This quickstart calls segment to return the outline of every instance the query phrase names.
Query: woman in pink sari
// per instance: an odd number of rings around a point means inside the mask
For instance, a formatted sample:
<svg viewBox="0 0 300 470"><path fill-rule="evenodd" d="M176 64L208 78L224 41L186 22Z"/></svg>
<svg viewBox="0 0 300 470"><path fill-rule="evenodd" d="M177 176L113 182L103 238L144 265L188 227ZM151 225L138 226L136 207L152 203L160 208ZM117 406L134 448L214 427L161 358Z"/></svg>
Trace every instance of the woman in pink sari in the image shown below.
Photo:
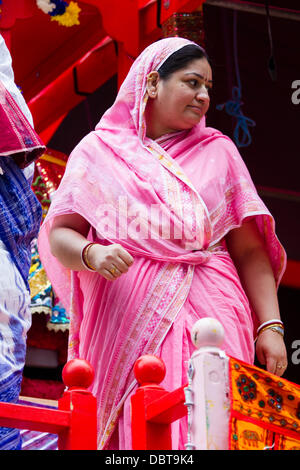
<svg viewBox="0 0 300 470"><path fill-rule="evenodd" d="M169 391L187 382L186 366L193 349L190 337L191 328L198 319L207 316L217 318L223 325L225 332L224 350L230 355L250 363L254 361L254 336L259 325L263 325L258 335L256 351L260 361L271 372L282 375L286 366L286 357L276 291L285 267L285 253L275 234L273 218L259 197L239 153L230 139L218 131L205 126L205 114L208 109L212 72L204 50L186 39L168 38L152 44L138 57L121 87L114 104L104 115L94 131L84 138L70 155L65 174L40 233L39 250L42 261L55 289L71 316L70 343L70 357L86 358L96 370L92 391L98 399L99 421L99 449L131 449L130 397L137 387L132 366L141 354L156 354L166 362L167 373L162 385ZM184 419L173 424L172 433L173 449L183 449L186 438L186 423Z"/></svg>

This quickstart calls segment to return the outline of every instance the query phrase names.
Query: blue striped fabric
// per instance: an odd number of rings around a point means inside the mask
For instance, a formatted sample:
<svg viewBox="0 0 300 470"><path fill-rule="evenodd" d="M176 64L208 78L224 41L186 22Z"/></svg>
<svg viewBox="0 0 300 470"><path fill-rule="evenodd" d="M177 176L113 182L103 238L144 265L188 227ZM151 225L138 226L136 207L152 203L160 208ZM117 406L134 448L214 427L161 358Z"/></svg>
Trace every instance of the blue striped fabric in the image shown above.
<svg viewBox="0 0 300 470"><path fill-rule="evenodd" d="M0 383L0 401L4 402L15 403L17 402L22 378L22 371L16 371ZM22 441L20 431L17 429L2 427L0 427L0 450L20 450L22 445ZM0 366L1 369L1 363Z"/></svg>
<svg viewBox="0 0 300 470"><path fill-rule="evenodd" d="M58 437L57 435L45 432L44 433L36 431L22 430L21 429L22 446L22 450L27 450L32 451L36 450L40 451L45 450L49 451L58 450Z"/></svg>
<svg viewBox="0 0 300 470"><path fill-rule="evenodd" d="M42 432L30 430L21 430L22 446L22 450L58 450L58 435L47 432ZM37 401L31 401L29 397L25 400L20 399L18 403L25 406L29 406L39 407L43 409L58 409L57 406L48 405L37 403Z"/></svg>
<svg viewBox="0 0 300 470"><path fill-rule="evenodd" d="M0 163L3 173L0 177L0 240L4 243L8 250L13 261L19 270L28 289L28 277L31 260L31 243L38 233L42 216L42 209L40 204L29 184L22 171L11 158L3 157L0 156Z"/></svg>

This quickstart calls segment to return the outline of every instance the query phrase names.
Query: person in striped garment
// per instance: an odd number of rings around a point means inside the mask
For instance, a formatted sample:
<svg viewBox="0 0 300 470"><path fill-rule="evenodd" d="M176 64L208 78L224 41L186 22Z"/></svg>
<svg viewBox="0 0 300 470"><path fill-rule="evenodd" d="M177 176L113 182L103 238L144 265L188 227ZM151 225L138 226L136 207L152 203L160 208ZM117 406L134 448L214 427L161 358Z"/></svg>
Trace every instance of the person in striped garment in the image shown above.
<svg viewBox="0 0 300 470"><path fill-rule="evenodd" d="M34 171L34 161L44 152L45 147L33 128L32 116L22 95L15 83L11 56L2 36L0 34L0 401L7 402L18 402L26 353L26 334L31 325L30 300L30 293L28 279L31 260L31 243L38 233L42 216L41 206L31 188L31 184ZM19 430L10 428L0 427L0 450L14 450L21 449L21 439Z"/></svg>

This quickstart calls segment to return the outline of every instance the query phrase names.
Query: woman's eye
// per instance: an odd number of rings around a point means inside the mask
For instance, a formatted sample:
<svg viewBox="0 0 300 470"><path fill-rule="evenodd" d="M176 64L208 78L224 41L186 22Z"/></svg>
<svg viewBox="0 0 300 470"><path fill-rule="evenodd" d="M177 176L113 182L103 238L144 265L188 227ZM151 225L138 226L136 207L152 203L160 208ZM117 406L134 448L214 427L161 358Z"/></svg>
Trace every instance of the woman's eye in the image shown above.
<svg viewBox="0 0 300 470"><path fill-rule="evenodd" d="M188 82L194 87L196 86L198 82L197 81L196 79L193 79Z"/></svg>

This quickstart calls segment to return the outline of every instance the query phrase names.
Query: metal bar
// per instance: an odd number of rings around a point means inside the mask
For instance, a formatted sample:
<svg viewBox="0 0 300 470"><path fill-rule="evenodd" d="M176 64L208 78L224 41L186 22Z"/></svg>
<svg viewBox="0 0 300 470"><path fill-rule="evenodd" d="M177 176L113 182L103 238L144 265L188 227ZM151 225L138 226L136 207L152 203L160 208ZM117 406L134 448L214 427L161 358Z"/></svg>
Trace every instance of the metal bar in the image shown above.
<svg viewBox="0 0 300 470"><path fill-rule="evenodd" d="M184 390L187 384L171 392L166 392L166 394L148 404L146 408L146 417L147 421L157 423L170 423L186 415L187 413L187 408L184 403L185 401L185 395Z"/></svg>
<svg viewBox="0 0 300 470"><path fill-rule="evenodd" d="M235 10L249 13L253 13L262 15L266 15L266 10L264 5L260 4L250 4L246 2L237 1L215 0L206 0L204 5L208 5L220 7ZM300 21L300 10L299 12L292 10L278 8L269 6L270 16L291 20Z"/></svg>
<svg viewBox="0 0 300 470"><path fill-rule="evenodd" d="M48 409L30 406L26 406L10 403L4 403L0 402L0 426L22 429L34 430L44 432L57 433L57 434L69 428L71 420L71 413L67 411Z"/></svg>

